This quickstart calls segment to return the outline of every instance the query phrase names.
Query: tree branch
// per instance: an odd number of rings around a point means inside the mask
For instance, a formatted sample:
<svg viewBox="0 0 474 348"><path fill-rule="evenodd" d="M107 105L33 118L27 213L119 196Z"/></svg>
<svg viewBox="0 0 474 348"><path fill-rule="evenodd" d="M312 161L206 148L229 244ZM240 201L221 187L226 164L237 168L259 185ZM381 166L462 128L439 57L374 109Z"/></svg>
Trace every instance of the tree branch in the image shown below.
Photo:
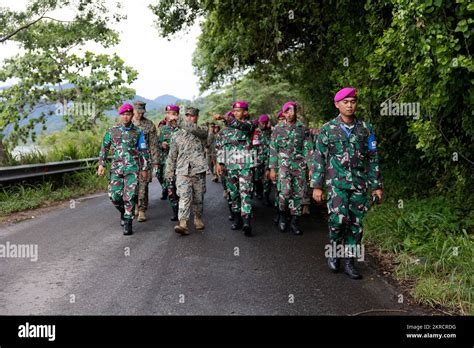
<svg viewBox="0 0 474 348"><path fill-rule="evenodd" d="M18 28L13 32L1 38L0 39L0 43L4 42L8 40L19 32L28 28L33 25L39 21L44 18L45 13L43 13L40 17L33 21L22 26Z"/></svg>
<svg viewBox="0 0 474 348"><path fill-rule="evenodd" d="M72 21L66 21L60 20L46 16L45 17L46 12L45 12L38 18L33 21L22 26L18 28L14 31L12 33L8 34L5 36L0 38L0 43L2 43L10 39L19 32L27 29L38 22L39 21L43 19L49 19L54 21L66 23L70 23Z"/></svg>

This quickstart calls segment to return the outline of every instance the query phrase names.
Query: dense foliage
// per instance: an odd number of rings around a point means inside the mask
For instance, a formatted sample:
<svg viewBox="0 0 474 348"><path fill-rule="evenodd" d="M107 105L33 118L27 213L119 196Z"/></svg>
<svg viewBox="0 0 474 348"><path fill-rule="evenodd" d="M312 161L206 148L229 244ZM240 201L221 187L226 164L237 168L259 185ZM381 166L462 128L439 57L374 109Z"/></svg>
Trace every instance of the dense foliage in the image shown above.
<svg viewBox="0 0 474 348"><path fill-rule="evenodd" d="M474 5L467 0L423 1L396 0L338 1L304 2L292 0L246 1L244 6L237 0L185 0L177 2L165 0L151 7L157 18L156 24L162 36L170 36L187 27L202 17L202 31L194 57L194 64L203 90L216 90L245 75L262 81L276 75L291 86L290 96L296 95L305 106L310 121L327 120L334 116L335 110L332 104L332 95L343 86L354 86L358 88L360 99L359 115L373 123L376 128L383 162L387 172L395 171L400 175L393 184L412 182L408 189L394 188L401 195L425 194L431 188L441 191L450 191L461 200L472 199L469 189L472 185L474 123L472 117L474 91L472 83L473 61L469 50L473 42L473 19ZM419 110L419 114L398 111L386 116L383 111L383 102L392 103L408 103ZM413 168L425 168L419 172Z"/></svg>
<svg viewBox="0 0 474 348"><path fill-rule="evenodd" d="M36 0L29 3L25 11L17 12L4 8L0 8L0 36L2 41L10 40L17 43L22 50L20 54L6 60L0 69L0 81L13 81L13 86L0 90L0 133L10 126L11 130L6 140L11 147L30 138L35 140L38 123L45 129L47 120L55 116L64 119L71 130L85 130L93 128L99 120L105 118L104 111L114 108L123 100L135 96L135 91L126 87L136 79L137 73L134 69L125 65L123 60L116 55L96 54L89 51L83 52L82 46L89 42L94 42L106 47L115 45L118 41L118 34L108 26L124 18L106 8L104 0L95 1L85 0ZM51 10L68 7L75 14L73 20L65 21L46 16Z"/></svg>

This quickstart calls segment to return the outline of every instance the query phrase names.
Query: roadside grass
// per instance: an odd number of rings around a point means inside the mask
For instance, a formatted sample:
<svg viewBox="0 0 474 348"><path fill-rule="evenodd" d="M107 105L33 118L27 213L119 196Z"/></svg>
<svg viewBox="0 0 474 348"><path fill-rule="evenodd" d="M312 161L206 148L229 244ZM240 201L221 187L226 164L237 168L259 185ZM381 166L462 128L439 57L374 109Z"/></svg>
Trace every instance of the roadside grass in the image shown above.
<svg viewBox="0 0 474 348"><path fill-rule="evenodd" d="M102 138L109 125L104 124L92 130L78 131L71 131L66 129L49 134L40 136L36 144L40 147L49 150L45 151L38 149L28 152L19 153L15 157L7 150L5 153L5 166L10 166L51 162L97 157L99 154Z"/></svg>
<svg viewBox="0 0 474 348"><path fill-rule="evenodd" d="M410 199L403 202L403 207L399 207L399 202L387 200L384 204L372 208L365 221L365 237L367 241L379 248L379 254L390 253L395 254L395 277L399 280L406 280L414 284L412 295L416 300L434 307L443 306L453 313L467 315L474 315L473 293L474 283L474 236L473 232L474 212L466 210L458 206L445 197L440 196L421 199Z"/></svg>
<svg viewBox="0 0 474 348"><path fill-rule="evenodd" d="M64 174L61 178L45 181L42 183L34 185L29 184L11 186L4 188L0 191L0 217L4 217L10 214L21 211L46 206L51 203L78 197L101 190L105 190L108 184L106 175L101 178L96 174L97 168L96 164L89 169L70 174Z"/></svg>

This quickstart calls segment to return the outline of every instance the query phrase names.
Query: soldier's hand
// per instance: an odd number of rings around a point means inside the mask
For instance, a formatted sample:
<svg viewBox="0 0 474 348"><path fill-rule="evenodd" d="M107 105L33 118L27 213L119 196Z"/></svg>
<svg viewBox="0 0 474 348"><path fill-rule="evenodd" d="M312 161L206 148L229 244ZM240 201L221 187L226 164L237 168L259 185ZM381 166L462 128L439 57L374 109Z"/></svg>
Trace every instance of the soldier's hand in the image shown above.
<svg viewBox="0 0 474 348"><path fill-rule="evenodd" d="M140 173L141 176L143 181L146 181L148 178L148 171L146 170L142 171Z"/></svg>
<svg viewBox="0 0 474 348"><path fill-rule="evenodd" d="M224 119L223 116L222 116L218 114L213 114L213 116L212 116L214 120L222 120Z"/></svg>
<svg viewBox="0 0 474 348"><path fill-rule="evenodd" d="M276 180L276 173L275 169L272 168L270 171L270 180L273 182L277 181Z"/></svg>
<svg viewBox="0 0 474 348"><path fill-rule="evenodd" d="M104 166L100 165L99 165L97 173L101 178L104 174L105 172L105 170Z"/></svg>
<svg viewBox="0 0 474 348"><path fill-rule="evenodd" d="M265 177L269 180L271 180L270 175L270 170L267 170L265 173Z"/></svg>
<svg viewBox="0 0 474 348"><path fill-rule="evenodd" d="M316 188L314 188L313 191L313 198L317 203L321 203L324 198L323 195L323 190Z"/></svg>
<svg viewBox="0 0 474 348"><path fill-rule="evenodd" d="M168 144L165 140L164 143L163 141L161 145L163 149L167 149L168 145Z"/></svg>
<svg viewBox="0 0 474 348"><path fill-rule="evenodd" d="M381 189L377 189L372 192L372 196L377 196L377 197L380 203L382 201L383 191Z"/></svg>
<svg viewBox="0 0 474 348"><path fill-rule="evenodd" d="M172 189L168 189L168 197L172 198L173 196L173 190Z"/></svg>
<svg viewBox="0 0 474 348"><path fill-rule="evenodd" d="M312 176L313 172L311 171L309 171L308 174L308 181L311 181Z"/></svg>
<svg viewBox="0 0 474 348"><path fill-rule="evenodd" d="M219 164L217 164L215 168L216 169L216 173L218 176L222 176L222 175L224 171L224 166Z"/></svg>

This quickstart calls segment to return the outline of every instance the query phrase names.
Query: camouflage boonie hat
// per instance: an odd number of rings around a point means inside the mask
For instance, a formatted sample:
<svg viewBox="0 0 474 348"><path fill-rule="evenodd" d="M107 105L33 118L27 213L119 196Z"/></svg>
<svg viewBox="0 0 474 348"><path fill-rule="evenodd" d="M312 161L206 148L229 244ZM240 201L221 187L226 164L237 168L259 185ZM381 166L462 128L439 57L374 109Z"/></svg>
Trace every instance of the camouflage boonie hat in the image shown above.
<svg viewBox="0 0 474 348"><path fill-rule="evenodd" d="M186 110L185 115L192 115L199 116L199 109L194 107L187 107Z"/></svg>
<svg viewBox="0 0 474 348"><path fill-rule="evenodd" d="M136 110L139 111L146 111L146 107L145 109L146 103L142 101L136 101L134 104Z"/></svg>

